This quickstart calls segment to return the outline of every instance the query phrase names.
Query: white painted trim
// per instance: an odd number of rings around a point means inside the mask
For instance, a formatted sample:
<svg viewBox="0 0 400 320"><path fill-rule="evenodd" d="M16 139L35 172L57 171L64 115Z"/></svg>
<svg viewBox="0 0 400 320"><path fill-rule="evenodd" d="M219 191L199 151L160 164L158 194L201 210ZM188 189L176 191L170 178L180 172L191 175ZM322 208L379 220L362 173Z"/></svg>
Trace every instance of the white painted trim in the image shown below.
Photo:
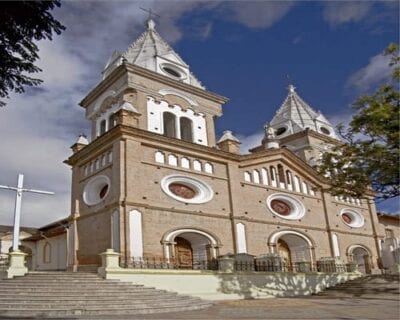
<svg viewBox="0 0 400 320"><path fill-rule="evenodd" d="M350 227L355 228L360 228L364 226L365 222L364 216L360 213L359 212L352 209L347 208L343 208L340 212L340 216L343 223ZM348 223L343 220L342 216L344 213L349 214L354 222Z"/></svg>
<svg viewBox="0 0 400 320"><path fill-rule="evenodd" d="M181 175L171 175L164 177L161 181L161 187L164 192L165 193L172 198L181 202L195 204L201 204L212 200L214 193L211 187L206 183L200 180L194 178ZM191 188L196 192L196 196L191 199L185 199L178 196L173 193L169 190L169 185L172 183L181 183Z"/></svg>
<svg viewBox="0 0 400 320"><path fill-rule="evenodd" d="M280 237L281 237L288 234L296 235L304 239L310 247L313 247L313 244L311 240L303 234L294 230L282 230L284 231L279 231L271 235L269 242L271 244L276 244Z"/></svg>
<svg viewBox="0 0 400 320"><path fill-rule="evenodd" d="M247 253L246 233L246 232L244 223L237 223L236 226L236 231L237 239L236 237L237 252L240 253Z"/></svg>
<svg viewBox="0 0 400 320"><path fill-rule="evenodd" d="M268 208L272 213L273 214L283 219L290 220L297 220L302 218L305 214L305 208L302 202L295 198L282 193L274 193L268 197L266 201ZM293 213L288 216L284 216L279 214L272 209L271 205L271 201L277 199L282 200L289 203L293 210Z"/></svg>
<svg viewBox="0 0 400 320"><path fill-rule="evenodd" d="M143 256L143 244L142 223L142 219L141 214L142 213L137 210L132 210L129 214L129 225L130 247L130 257L133 258L142 258Z"/></svg>
<svg viewBox="0 0 400 320"><path fill-rule="evenodd" d="M333 232L331 236L332 240L334 255L336 257L340 257L340 251L339 244L338 235L334 233Z"/></svg>
<svg viewBox="0 0 400 320"><path fill-rule="evenodd" d="M164 96L167 95L174 95L179 97L183 99L189 103L189 104L194 106L198 106L198 103L189 97L176 90L170 89L162 89L157 92Z"/></svg>
<svg viewBox="0 0 400 320"><path fill-rule="evenodd" d="M100 176L96 176L91 179L87 183L84 188L83 195L83 199L86 205L91 206L101 203L108 195L111 189L111 182L108 176L102 175L98 175ZM108 188L106 193L104 197L100 198L99 194L101 190L101 188L106 185L108 185Z"/></svg>
<svg viewBox="0 0 400 320"><path fill-rule="evenodd" d="M217 241L214 237L207 233L203 231L195 229L189 228L185 228L181 229L175 230L171 232L165 237L165 241L171 242L174 241L175 237L183 233L195 233L200 234L206 237L210 240L211 244L215 246L218 246L218 242Z"/></svg>

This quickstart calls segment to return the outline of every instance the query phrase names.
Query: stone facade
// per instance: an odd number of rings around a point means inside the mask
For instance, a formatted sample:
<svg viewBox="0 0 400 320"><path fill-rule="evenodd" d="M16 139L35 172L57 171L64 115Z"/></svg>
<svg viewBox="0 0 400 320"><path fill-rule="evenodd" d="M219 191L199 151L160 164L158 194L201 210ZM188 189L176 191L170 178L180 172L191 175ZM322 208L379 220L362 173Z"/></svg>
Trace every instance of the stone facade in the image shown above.
<svg viewBox="0 0 400 320"><path fill-rule="evenodd" d="M377 270L380 259L380 240L384 238L383 229L379 227L372 195L363 200L333 197L326 190L330 187L311 165L325 148L340 142L306 127L282 138L280 144L286 146L275 149L256 148L249 154L242 155L237 153L238 140L230 134L216 143L214 119L222 114L222 106L228 99L181 79L168 70L170 64L179 75L181 65L172 49L161 58L170 62L164 69L170 76L161 70L144 67L133 62L134 47L129 54L130 61L121 56L104 78L80 103L92 125L92 141L87 144L80 141L72 147L74 154L66 161L72 168L72 208L69 230L69 268L100 264L100 254L110 247L121 254L123 262L154 256L177 260L183 268L194 266L195 260L209 260L228 253L246 253L257 256L269 253L279 253L292 263L304 261L315 263L321 258L334 257L345 262L355 260L365 272ZM141 37L155 33L154 24ZM181 74L187 74L189 66L185 65ZM176 119L169 123L168 117Z"/></svg>

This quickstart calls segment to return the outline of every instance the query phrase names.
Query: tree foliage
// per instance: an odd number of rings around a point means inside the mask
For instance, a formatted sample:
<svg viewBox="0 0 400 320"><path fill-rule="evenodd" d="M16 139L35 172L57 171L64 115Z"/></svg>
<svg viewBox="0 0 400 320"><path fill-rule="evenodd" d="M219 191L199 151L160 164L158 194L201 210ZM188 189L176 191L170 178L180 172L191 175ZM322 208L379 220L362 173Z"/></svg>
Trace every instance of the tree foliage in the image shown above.
<svg viewBox="0 0 400 320"><path fill-rule="evenodd" d="M322 163L319 169L330 180L332 193L336 195L349 195L360 198L364 197L370 188L375 191L378 201L396 197L400 195L399 179L400 175L399 146L400 137L399 118L400 101L399 84L400 77L399 58L399 47L395 44L390 44L383 54L391 56L392 80L380 86L374 94L360 96L353 104L355 112L347 129L342 126L338 126L339 133L346 143L333 149L331 153L327 153L323 156Z"/></svg>
<svg viewBox="0 0 400 320"><path fill-rule="evenodd" d="M38 58L38 48L35 42L44 39L52 40L53 32L60 34L65 28L61 23L54 19L50 12L53 9L60 6L60 1L4 1L0 3L0 98L9 98L9 93L12 91L19 93L24 92L24 87L29 86L35 86L40 84L42 80L28 76L30 74L41 71L41 69L33 64ZM0 100L0 107L5 105L6 103Z"/></svg>

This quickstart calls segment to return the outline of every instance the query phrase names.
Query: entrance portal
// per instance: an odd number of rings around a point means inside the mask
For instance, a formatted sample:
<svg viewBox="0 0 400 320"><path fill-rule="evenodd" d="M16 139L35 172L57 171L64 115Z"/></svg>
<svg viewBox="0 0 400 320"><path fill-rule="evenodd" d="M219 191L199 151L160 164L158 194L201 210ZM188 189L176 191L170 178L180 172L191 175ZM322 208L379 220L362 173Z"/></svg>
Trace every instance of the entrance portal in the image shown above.
<svg viewBox="0 0 400 320"><path fill-rule="evenodd" d="M357 247L352 250L352 257L353 261L357 263L358 269L360 272L369 274L370 272L371 274L371 269L370 256L368 252L365 248L361 247Z"/></svg>
<svg viewBox="0 0 400 320"><path fill-rule="evenodd" d="M270 239L270 244L275 244L275 249L273 246L273 251L279 254L283 261L285 270L299 272L307 272L311 270L313 266L312 265L313 259L312 248L313 248L311 240L303 235L295 231L281 231L272 235Z"/></svg>
<svg viewBox="0 0 400 320"><path fill-rule="evenodd" d="M181 237L177 237L175 240L176 243L175 248L175 260L178 267L179 268L185 269L189 269L193 268L193 250L190 242L187 240Z"/></svg>

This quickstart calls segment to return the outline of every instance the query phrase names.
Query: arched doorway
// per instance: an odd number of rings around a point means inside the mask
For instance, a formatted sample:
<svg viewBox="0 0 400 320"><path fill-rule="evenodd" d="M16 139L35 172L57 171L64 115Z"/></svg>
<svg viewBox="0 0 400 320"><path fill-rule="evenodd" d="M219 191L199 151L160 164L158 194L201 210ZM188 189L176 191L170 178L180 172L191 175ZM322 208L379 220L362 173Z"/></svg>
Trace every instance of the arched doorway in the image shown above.
<svg viewBox="0 0 400 320"><path fill-rule="evenodd" d="M179 269L207 269L211 267L218 254L219 243L215 237L204 231L193 229L181 229L179 230L175 230L168 233L164 236L162 241L164 248L164 254L166 259L174 262Z"/></svg>
<svg viewBox="0 0 400 320"><path fill-rule="evenodd" d="M312 270L314 258L314 246L311 240L300 232L288 230L286 231L280 231L275 233L271 236L269 241L270 251L276 253L281 257L286 269L289 271L293 271L306 272Z"/></svg>
<svg viewBox="0 0 400 320"><path fill-rule="evenodd" d="M355 247L350 247L349 251L350 253L350 259L355 262L357 263L358 270L359 272L368 274L371 273L371 258L369 253L367 249L361 246L353 246Z"/></svg>

